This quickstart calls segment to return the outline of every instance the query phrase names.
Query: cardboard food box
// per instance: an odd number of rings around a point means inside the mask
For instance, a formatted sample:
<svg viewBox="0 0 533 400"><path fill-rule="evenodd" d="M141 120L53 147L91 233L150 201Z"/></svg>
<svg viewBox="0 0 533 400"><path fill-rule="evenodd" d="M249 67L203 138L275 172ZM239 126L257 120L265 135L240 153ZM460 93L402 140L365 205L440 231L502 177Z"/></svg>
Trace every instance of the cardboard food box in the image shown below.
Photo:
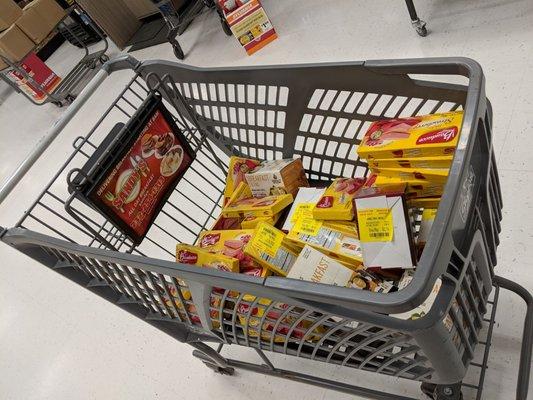
<svg viewBox="0 0 533 400"><path fill-rule="evenodd" d="M204 249L195 246L183 244L177 244L176 249L176 261L179 263L189 264L206 267L228 272L239 272L239 260L231 257L228 257L222 254L217 254L211 253Z"/></svg>
<svg viewBox="0 0 533 400"><path fill-rule="evenodd" d="M422 180L442 184L446 183L449 173L449 168L376 168L371 168L372 172L379 175L394 178L398 178L408 180Z"/></svg>
<svg viewBox="0 0 533 400"><path fill-rule="evenodd" d="M272 225L275 225L279 219L281 213L279 213L273 216L262 217L252 216L247 216L242 219L241 224L242 229L255 229L260 222L264 222L268 223Z"/></svg>
<svg viewBox="0 0 533 400"><path fill-rule="evenodd" d="M293 202L293 198L291 194L285 194L268 196L260 198L252 197L251 192L247 184L243 182L241 182L226 205L222 210L222 215L225 217L241 217L243 218L248 216L265 217L272 217L278 213Z"/></svg>
<svg viewBox="0 0 533 400"><path fill-rule="evenodd" d="M353 219L354 215L353 199L357 192L365 183L365 178L336 178L330 186L326 190L317 203L313 210L313 218L323 220L343 220L348 221Z"/></svg>
<svg viewBox="0 0 533 400"><path fill-rule="evenodd" d="M355 272L317 250L309 245L305 245L286 277L290 278L332 285L345 287L349 286L355 275Z"/></svg>
<svg viewBox="0 0 533 400"><path fill-rule="evenodd" d="M259 266L252 258L244 253L244 248L249 241L251 240L254 230L246 229L240 229L238 230L218 230L204 231L200 233L197 243L198 246L212 253L220 254L238 259L240 263L240 269L243 270L255 268Z"/></svg>
<svg viewBox="0 0 533 400"><path fill-rule="evenodd" d="M405 184L396 186L363 188L355 198L359 231L359 238L361 243L364 265L368 268L374 267L387 268L411 268L416 265L414 247L410 221L408 215L405 196Z"/></svg>
<svg viewBox="0 0 533 400"><path fill-rule="evenodd" d="M422 216L420 224L420 228L418 232L418 238L417 238L419 246L424 247L429 237L430 232L437 213L437 208L425 208L422 213Z"/></svg>
<svg viewBox="0 0 533 400"><path fill-rule="evenodd" d="M437 279L432 290L424 302L418 306L413 310L398 314L389 314L392 316L400 319L409 320L415 320L424 317L430 310L435 301L438 294L442 285L442 282L440 278ZM414 271L405 271L403 276L398 284L398 291L403 289L410 284L413 279L414 275Z"/></svg>
<svg viewBox="0 0 533 400"><path fill-rule="evenodd" d="M10 27L22 14L22 10L15 1L11 0L0 0L0 32Z"/></svg>
<svg viewBox="0 0 533 400"><path fill-rule="evenodd" d="M226 179L226 183L224 191L224 205L227 203L234 192L241 182L245 182L245 175L252 171L260 165L260 161L256 160L233 156L229 159L229 164L228 173Z"/></svg>
<svg viewBox="0 0 533 400"><path fill-rule="evenodd" d="M226 20L233 34L244 48L249 56L277 38L277 35L268 17L261 4L258 0L251 0L247 2L238 1L234 2L223 2L226 3L235 3L236 7L230 7L224 6Z"/></svg>
<svg viewBox="0 0 533 400"><path fill-rule="evenodd" d="M291 230L294 224L303 210L305 209L311 211L315 206L315 205L321 197L326 189L325 188L303 187L298 190L296 197L284 222L282 229L287 232Z"/></svg>
<svg viewBox="0 0 533 400"><path fill-rule="evenodd" d="M287 159L268 161L264 162L252 172L245 174L245 177L254 197L263 197L271 195L287 194L288 193L296 197L299 187L309 187L301 159L296 159Z"/></svg>
<svg viewBox="0 0 533 400"><path fill-rule="evenodd" d="M297 230L297 224L291 229L287 235L287 239L300 248L307 244L336 259L344 265L353 270L361 269L363 260L362 255L361 244L358 237L357 229L354 223L349 224L337 223L331 223L328 221L320 222L315 232L311 234Z"/></svg>
<svg viewBox="0 0 533 400"><path fill-rule="evenodd" d="M440 204L441 197L427 197L423 198L419 198L411 199L408 202L408 206L411 208L421 208L426 209L424 208L437 209L439 206L439 202Z"/></svg>
<svg viewBox="0 0 533 400"><path fill-rule="evenodd" d="M367 161L370 168L421 168L425 169L442 168L450 168L451 164L453 160L453 156L422 157L379 159L368 159Z"/></svg>
<svg viewBox="0 0 533 400"><path fill-rule="evenodd" d="M270 270L274 273L285 277L296 260L298 253L294 251L293 247L287 245L286 240L286 235L281 231L269 224L264 222L260 222L254 231L252 238L247 244L244 249L245 253L253 258L257 263Z"/></svg>
<svg viewBox="0 0 533 400"><path fill-rule="evenodd" d="M440 197L443 193L444 187L444 183L438 183L425 180L402 177L389 177L382 175L373 174L368 177L365 187L381 187L381 188L406 184L406 195L409 199L421 197Z"/></svg>
<svg viewBox="0 0 533 400"><path fill-rule="evenodd" d="M415 117L377 121L370 126L357 150L360 157L364 159L374 158L378 159L391 158L449 156L454 154L462 124L463 111Z"/></svg>
<svg viewBox="0 0 533 400"><path fill-rule="evenodd" d="M355 275L352 279L350 283L350 287L358 289L367 290L378 293L388 293L394 286L393 281L386 280L374 273L368 270L362 269L355 272Z"/></svg>
<svg viewBox="0 0 533 400"><path fill-rule="evenodd" d="M15 25L12 25L4 31L0 33L0 53L10 61L13 62L17 62L24 58L34 47L34 43L26 36L22 30Z"/></svg>

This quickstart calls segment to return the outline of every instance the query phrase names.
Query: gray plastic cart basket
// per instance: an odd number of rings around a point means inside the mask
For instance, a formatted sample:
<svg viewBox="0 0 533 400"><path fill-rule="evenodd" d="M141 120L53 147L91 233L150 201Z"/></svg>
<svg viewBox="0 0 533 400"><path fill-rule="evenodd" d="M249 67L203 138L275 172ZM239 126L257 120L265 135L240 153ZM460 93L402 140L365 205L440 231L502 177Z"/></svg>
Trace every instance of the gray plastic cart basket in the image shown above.
<svg viewBox="0 0 533 400"><path fill-rule="evenodd" d="M236 367L376 399L407 398L274 367L265 352L275 352L423 382L422 391L436 399L459 399L462 384L476 389L481 398L500 287L518 293L528 304L516 398L526 400L531 360L533 302L530 293L516 284L494 275L502 202L492 145L492 112L484 92L484 76L478 63L462 58L380 61L219 69L201 69L163 61L138 62L129 56L108 62L39 145L0 190L1 202L107 75L121 69L133 69L134 77L92 129L73 143L74 152L13 229L2 229L1 237L4 242L195 349L193 354L215 371L232 375ZM357 156L356 147L370 122L381 118L416 115L464 109L464 120L457 150L433 228L411 284L397 293L383 294L274 277L257 278L174 263L175 242L193 243L200 231L210 227L220 210L228 157L231 153L260 158L302 157L309 179L327 181L337 176L364 176L369 169ZM115 123L127 121L152 89L160 91L198 156L169 199L143 242L137 247L114 226L67 191L66 176L71 169L81 167ZM429 313L417 320L404 320L388 315L409 311L426 299L438 277L443 284ZM253 347L262 360L257 364L225 358L220 353L223 344ZM468 87L412 78L409 74L454 75L468 77ZM462 382L468 367L480 369L477 382ZM474 357L476 346L484 347L481 360Z"/></svg>

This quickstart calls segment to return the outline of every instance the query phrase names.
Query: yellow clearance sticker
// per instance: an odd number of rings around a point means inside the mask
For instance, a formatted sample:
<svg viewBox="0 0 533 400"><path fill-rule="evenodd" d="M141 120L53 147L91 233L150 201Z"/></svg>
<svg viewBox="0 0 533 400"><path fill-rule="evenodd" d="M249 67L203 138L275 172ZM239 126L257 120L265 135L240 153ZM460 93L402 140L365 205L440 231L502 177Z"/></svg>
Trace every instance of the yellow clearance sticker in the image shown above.
<svg viewBox="0 0 533 400"><path fill-rule="evenodd" d="M312 217L312 210L316 204L312 203L300 203L298 204L297 204L294 212L292 216L291 217L291 222L294 223L299 219L302 214L306 214L309 213Z"/></svg>
<svg viewBox="0 0 533 400"><path fill-rule="evenodd" d="M265 253L274 258L281 245L284 237L284 232L280 231L271 225L264 222L258 224L253 236L251 245L256 248L260 252Z"/></svg>
<svg viewBox="0 0 533 400"><path fill-rule="evenodd" d="M293 228L295 232L313 236L317 235L322 225L323 221L314 219L310 216L303 214L295 221Z"/></svg>
<svg viewBox="0 0 533 400"><path fill-rule="evenodd" d="M422 219L425 220L434 220L436 216L437 212L437 209L431 208L425 208L422 213Z"/></svg>
<svg viewBox="0 0 533 400"><path fill-rule="evenodd" d="M388 242L393 240L393 235L394 229L391 209L387 208L371 208L369 209L363 209L357 210L357 215L358 219L360 240L363 242Z"/></svg>

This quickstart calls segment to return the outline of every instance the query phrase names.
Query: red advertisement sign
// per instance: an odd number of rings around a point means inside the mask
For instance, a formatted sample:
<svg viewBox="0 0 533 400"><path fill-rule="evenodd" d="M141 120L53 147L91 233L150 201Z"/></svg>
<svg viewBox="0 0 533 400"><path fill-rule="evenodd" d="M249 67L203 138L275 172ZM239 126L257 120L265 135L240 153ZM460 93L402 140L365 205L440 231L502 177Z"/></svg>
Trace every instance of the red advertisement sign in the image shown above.
<svg viewBox="0 0 533 400"><path fill-rule="evenodd" d="M153 220L159 211L170 192L192 162L193 158L192 153L182 134L177 128L173 129L159 106L151 115L133 143L118 162L99 180L99 184L91 191L90 198L106 210L106 215L110 212L115 216L114 220L119 219L119 225L132 231L130 236L134 237L138 241L142 240Z"/></svg>
<svg viewBox="0 0 533 400"><path fill-rule="evenodd" d="M59 85L61 78L54 73L35 53L31 53L21 62L21 68L36 82L50 94ZM17 71L10 71L10 75L20 88L34 98L38 102L42 101L46 98L46 94L35 85L30 82L21 74Z"/></svg>

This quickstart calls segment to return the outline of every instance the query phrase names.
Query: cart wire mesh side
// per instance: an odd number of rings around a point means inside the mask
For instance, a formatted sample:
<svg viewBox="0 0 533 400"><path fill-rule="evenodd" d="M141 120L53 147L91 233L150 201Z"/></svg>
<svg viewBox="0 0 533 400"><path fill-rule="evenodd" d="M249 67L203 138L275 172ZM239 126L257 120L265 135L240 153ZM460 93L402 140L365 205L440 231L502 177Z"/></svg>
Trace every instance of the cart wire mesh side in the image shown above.
<svg viewBox="0 0 533 400"><path fill-rule="evenodd" d="M493 290L502 201L492 146L492 111L484 93L483 73L476 63L467 59L431 59L225 69L202 69L159 61L137 63L134 77L87 134L74 140L72 154L14 228L4 231L1 240L183 342L196 348L195 355L216 371L230 373L235 366L374 398L388 398L365 389L278 370L269 363L264 351L274 352L424 382L425 392L461 382L475 354L476 345L484 342L481 332L489 323L492 331L490 297ZM175 243L194 243L200 232L210 227L220 213L229 155L236 154L265 159L301 157L310 180L327 182L338 176L364 176L369 172L366 163L357 157L356 149L369 124L377 119L419 115L461 109L465 111L461 137L434 226L411 285L397 293L383 294L274 277L260 278L199 268L175 263ZM151 91L160 91L175 120L195 150L196 159L173 192L143 242L138 247L107 220L67 191L67 173L84 164L116 123L128 121ZM222 356L205 343L236 344L255 349L269 368L258 368ZM438 277L443 283L429 314L415 321L398 319L392 315L410 310L426 299ZM413 78L407 74L463 75L469 78L468 87ZM530 361L531 340L526 337L525 345ZM520 375L529 377L529 368Z"/></svg>

